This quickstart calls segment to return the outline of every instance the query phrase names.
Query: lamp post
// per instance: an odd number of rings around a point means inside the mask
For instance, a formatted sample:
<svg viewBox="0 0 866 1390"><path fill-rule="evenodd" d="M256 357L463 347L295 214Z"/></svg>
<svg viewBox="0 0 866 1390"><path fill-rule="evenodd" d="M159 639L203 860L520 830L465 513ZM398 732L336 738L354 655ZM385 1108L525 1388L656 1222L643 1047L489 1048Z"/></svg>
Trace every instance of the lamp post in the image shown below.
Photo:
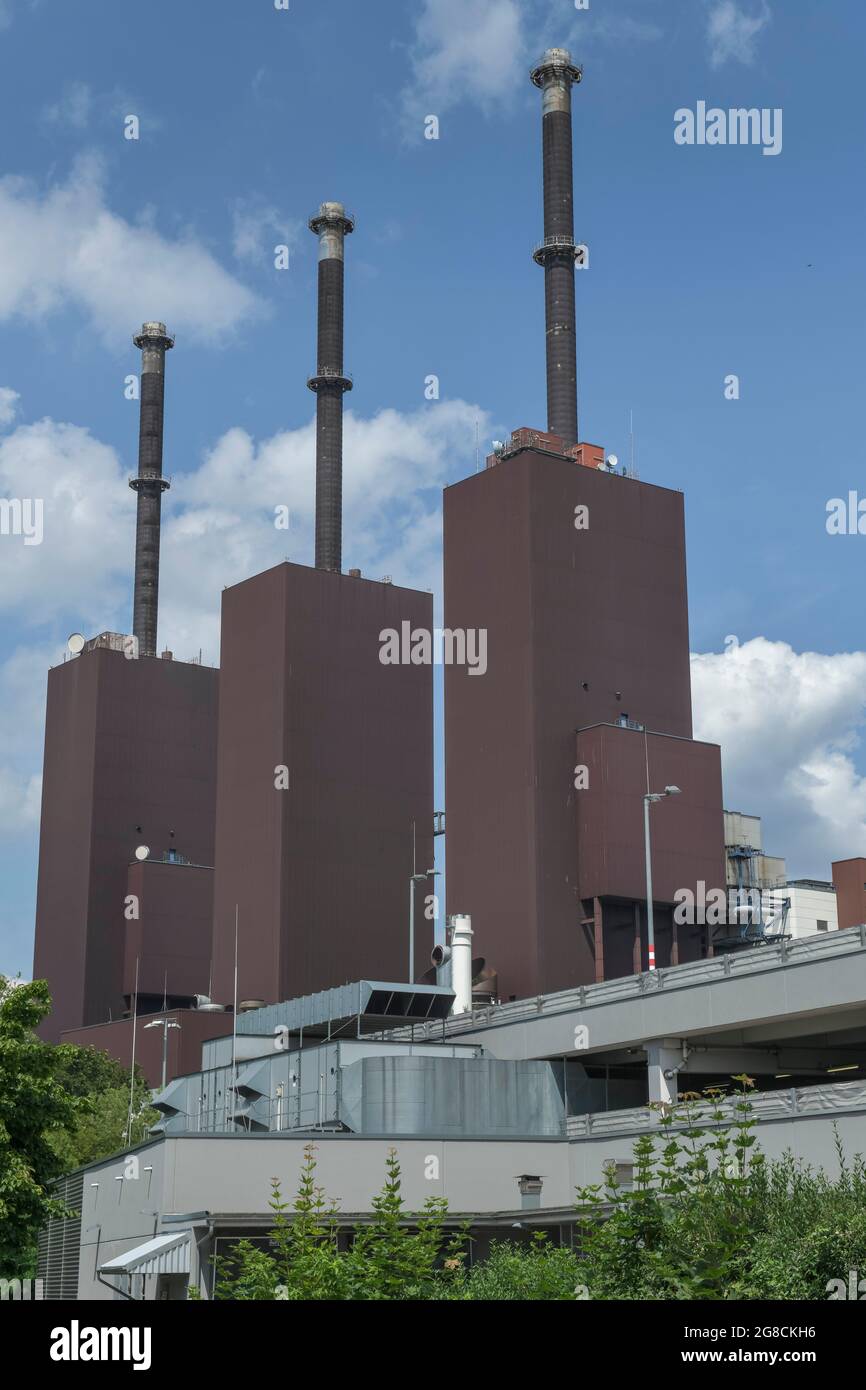
<svg viewBox="0 0 866 1390"><path fill-rule="evenodd" d="M648 947L648 969L653 972L656 968L653 904L649 808L650 804L680 793L680 788L672 785L666 787L663 793L647 793L643 795L644 811L646 880Z"/></svg>
<svg viewBox="0 0 866 1390"><path fill-rule="evenodd" d="M434 877L438 871L431 869L423 873L414 872L410 877L409 886L409 984L414 984L414 933L415 911L415 890L417 884L426 882L429 877Z"/></svg>
<svg viewBox="0 0 866 1390"><path fill-rule="evenodd" d="M180 1030L181 1025L175 1021L165 1018L156 1020L143 1026L146 1029L162 1027L163 1031L162 1076L161 1089L164 1090L166 1086L167 1066L167 1038L169 1029L176 1029Z"/></svg>

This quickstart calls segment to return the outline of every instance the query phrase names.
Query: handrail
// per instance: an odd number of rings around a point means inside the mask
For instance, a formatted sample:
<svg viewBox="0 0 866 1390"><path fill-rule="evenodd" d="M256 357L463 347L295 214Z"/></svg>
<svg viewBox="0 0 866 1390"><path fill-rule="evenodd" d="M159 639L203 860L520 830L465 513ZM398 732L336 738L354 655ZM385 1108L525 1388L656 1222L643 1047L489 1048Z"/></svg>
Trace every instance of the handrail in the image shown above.
<svg viewBox="0 0 866 1390"><path fill-rule="evenodd" d="M571 1008L583 1009L623 1000L640 998L650 993L739 978L779 968L799 965L857 951L866 951L866 925L755 947L751 950L661 968L655 971L577 987L564 991L506 1003L489 1005L430 1024L415 1024L414 1036L416 1040L472 1031L492 1023L510 1023L566 1011ZM387 1036L397 1038L408 1035L408 1028L388 1030Z"/></svg>

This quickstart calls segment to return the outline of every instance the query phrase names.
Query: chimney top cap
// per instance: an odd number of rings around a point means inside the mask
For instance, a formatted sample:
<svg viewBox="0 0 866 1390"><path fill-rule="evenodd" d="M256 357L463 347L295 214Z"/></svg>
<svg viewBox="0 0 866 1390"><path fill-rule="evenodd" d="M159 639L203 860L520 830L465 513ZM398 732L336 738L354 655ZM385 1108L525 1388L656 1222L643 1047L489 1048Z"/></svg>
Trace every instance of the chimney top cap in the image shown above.
<svg viewBox="0 0 866 1390"><path fill-rule="evenodd" d="M321 204L318 212L309 221L310 230L318 234L329 228L338 228L345 234L351 233L355 227L355 216L348 212L342 203L334 201L328 201Z"/></svg>
<svg viewBox="0 0 866 1390"><path fill-rule="evenodd" d="M571 82L578 83L582 80L582 69L580 65L573 62L571 54L568 49L553 47L545 51L538 63L530 74L533 84L541 88L551 76L557 77L566 76Z"/></svg>
<svg viewBox="0 0 866 1390"><path fill-rule="evenodd" d="M145 321L139 333L133 336L133 342L135 346L142 347L148 342L162 343L167 349L174 346L174 338L167 332L166 325L159 321Z"/></svg>

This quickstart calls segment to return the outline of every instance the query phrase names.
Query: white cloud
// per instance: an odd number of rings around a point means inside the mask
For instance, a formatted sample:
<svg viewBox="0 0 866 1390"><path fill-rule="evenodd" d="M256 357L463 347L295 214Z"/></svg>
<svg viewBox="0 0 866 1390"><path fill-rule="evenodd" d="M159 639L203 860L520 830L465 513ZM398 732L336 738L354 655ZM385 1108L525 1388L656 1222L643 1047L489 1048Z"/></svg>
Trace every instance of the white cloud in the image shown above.
<svg viewBox="0 0 866 1390"><path fill-rule="evenodd" d="M20 398L19 393L7 387L0 387L0 427L4 427L13 421L17 412L17 403Z"/></svg>
<svg viewBox="0 0 866 1390"><path fill-rule="evenodd" d="M472 102L488 112L498 105L513 105L516 92L525 91L532 62L549 46L568 46L578 58L595 44L628 44L648 42L662 38L663 30L653 20L622 13L576 12L559 0L423 0L416 23L410 58L409 77L401 93L403 128L407 138L421 139L425 115L439 116L462 102Z"/></svg>
<svg viewBox="0 0 866 1390"><path fill-rule="evenodd" d="M829 878L831 860L866 853L866 779L859 774L854 760L866 722L866 653L797 653L787 644L758 637L726 653L692 655L692 673L696 737L721 744L726 806L764 817L766 851L786 857L792 874Z"/></svg>
<svg viewBox="0 0 866 1390"><path fill-rule="evenodd" d="M220 266L212 254L191 234L172 240L148 225L131 223L108 208L99 163L89 158L78 160L68 181L41 192L28 181L12 176L0 179L0 321L16 315L35 322L71 306L85 313L96 331L109 343L127 342L131 332L145 319L161 318L173 329L191 338L213 343L263 311L263 304L254 294Z"/></svg>
<svg viewBox="0 0 866 1390"><path fill-rule="evenodd" d="M7 610L27 625L44 623L59 612L97 616L111 613L121 590L121 577L131 555L134 500L114 450L98 441L84 428L47 420L20 426L0 440L0 497L43 501L42 544L27 545L21 535L0 535L0 611Z"/></svg>
<svg viewBox="0 0 866 1390"><path fill-rule="evenodd" d="M707 31L710 48L710 62L713 67L719 67L730 61L736 61L748 66L755 62L758 36L771 21L772 15L767 0L759 0L757 7L749 11L737 0L713 0L708 19Z"/></svg>
<svg viewBox="0 0 866 1390"><path fill-rule="evenodd" d="M312 564L315 496L315 421L257 442L243 429L231 429L218 440L196 472L178 481L177 494L183 488L184 511L168 516L164 529L161 577L161 630L178 654L193 654L201 645L214 661L218 650L218 600L221 589L285 559ZM483 434L491 428L486 413L462 401L443 401L406 415L389 408L366 420L347 410L344 423L343 568L358 567L373 578L389 573L396 583L427 589L440 588L441 487L470 465L477 417ZM275 507L289 507L290 530L275 529Z"/></svg>
<svg viewBox="0 0 866 1390"><path fill-rule="evenodd" d="M414 44L410 52L410 75L401 95L402 112L407 132L420 137L425 115L439 115L466 99L487 107L504 100L510 100L515 83L520 80L521 62L526 66L521 10L518 0L424 0L417 23Z"/></svg>
<svg viewBox="0 0 866 1390"><path fill-rule="evenodd" d="M43 111L43 117L50 125L68 127L77 131L85 129L89 122L93 99L92 92L87 83L76 81L66 85L57 101L48 105Z"/></svg>
<svg viewBox="0 0 866 1390"><path fill-rule="evenodd" d="M274 245L288 245L292 250L300 239L301 223L296 219L288 218L274 207L255 200L236 200L232 211L233 223L233 254L237 260L260 266L264 265L273 266Z"/></svg>
<svg viewBox="0 0 866 1390"><path fill-rule="evenodd" d="M41 748L44 721L46 672L49 663L58 659L53 648L43 645L17 649L0 665L0 748L3 752L0 767L0 831L7 833L32 830L39 822L41 790L41 759L33 753Z"/></svg>
<svg viewBox="0 0 866 1390"><path fill-rule="evenodd" d="M20 426L0 441L0 496L42 496L45 501L43 545L25 548L20 537L0 537L0 606L24 628L33 643L0 668L0 827L32 824L39 793L46 666L60 659L67 634L77 629L89 636L106 629L129 631L131 621L135 499L115 451L78 426L45 420ZM215 665L219 658L219 615L222 589L288 558L301 563L313 563L315 421L258 441L241 429L230 429L217 440L196 471L176 476L163 504L159 643L183 660L199 653ZM344 568L357 565L370 578L391 574L395 583L438 591L441 577L441 487L471 468L476 418L485 436L491 429L486 413L463 401L442 401L406 415L388 409L367 420L347 411L344 432ZM290 530L275 529L276 507L289 507Z"/></svg>

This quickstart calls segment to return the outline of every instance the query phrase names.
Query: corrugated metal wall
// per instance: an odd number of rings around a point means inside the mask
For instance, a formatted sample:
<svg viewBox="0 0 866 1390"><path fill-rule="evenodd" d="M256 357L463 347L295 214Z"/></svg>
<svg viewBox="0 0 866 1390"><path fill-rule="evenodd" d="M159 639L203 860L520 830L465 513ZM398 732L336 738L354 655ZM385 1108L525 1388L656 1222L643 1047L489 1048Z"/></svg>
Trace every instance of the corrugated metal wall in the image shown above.
<svg viewBox="0 0 866 1390"><path fill-rule="evenodd" d="M58 1301L73 1301L77 1299L78 1289L81 1224L81 1209L83 1197L83 1174L79 1172L62 1178L52 1185L52 1195L65 1203L76 1214L68 1219L52 1219L40 1233L38 1239L38 1277L43 1280L43 1299Z"/></svg>

